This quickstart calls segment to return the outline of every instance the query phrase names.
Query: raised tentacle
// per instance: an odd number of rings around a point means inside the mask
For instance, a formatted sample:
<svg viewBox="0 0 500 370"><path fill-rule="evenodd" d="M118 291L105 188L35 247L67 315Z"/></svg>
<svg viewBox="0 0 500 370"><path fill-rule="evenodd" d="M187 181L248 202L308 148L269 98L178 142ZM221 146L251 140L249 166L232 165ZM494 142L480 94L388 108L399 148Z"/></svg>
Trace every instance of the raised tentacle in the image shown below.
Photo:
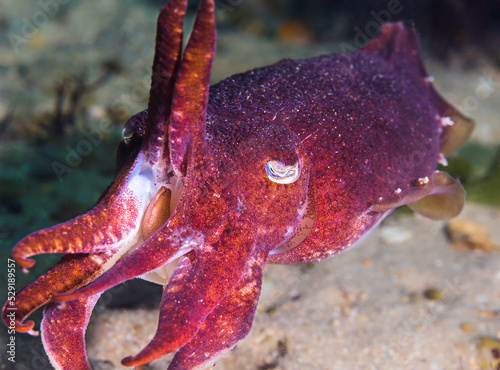
<svg viewBox="0 0 500 370"><path fill-rule="evenodd" d="M211 66L215 49L215 35L214 8L211 1L207 0L202 2L179 70L175 88L172 117L170 127L171 157L173 165L180 167L185 160L185 151L176 145L177 140L187 142L185 134L196 132L196 143L204 143L205 115L208 98L208 91ZM60 301L72 299L107 289L124 281L146 273L159 267L188 252L190 247L186 243L181 241L179 231L171 230L186 230L186 225L181 221L183 213L184 200L187 196L183 193L176 209L160 233L154 234L144 243L100 279L92 284L76 292L56 296L55 300ZM204 145L203 153L197 152L198 157L208 159L203 155L207 149ZM193 152L191 162L196 162ZM209 42L205 41L208 36Z"/></svg>
<svg viewBox="0 0 500 370"><path fill-rule="evenodd" d="M203 0L200 6L190 38L188 42L178 74L173 101L170 135L171 158L175 171L185 176L187 168L187 155L189 144L193 153L195 145L202 145L202 153L198 153L198 157L206 151L205 133L206 111L207 107L211 68L215 52L216 34L215 30L214 5L212 1ZM191 152L191 156L196 155Z"/></svg>
<svg viewBox="0 0 500 370"><path fill-rule="evenodd" d="M168 149L169 132L172 99L176 75L180 64L182 45L183 22L187 4L187 0L171 0L164 8L158 17L154 59L148 108L148 117L146 131L146 138L142 149L147 151L147 156L150 162L155 163L159 158L169 160ZM171 163L167 161L166 168Z"/></svg>

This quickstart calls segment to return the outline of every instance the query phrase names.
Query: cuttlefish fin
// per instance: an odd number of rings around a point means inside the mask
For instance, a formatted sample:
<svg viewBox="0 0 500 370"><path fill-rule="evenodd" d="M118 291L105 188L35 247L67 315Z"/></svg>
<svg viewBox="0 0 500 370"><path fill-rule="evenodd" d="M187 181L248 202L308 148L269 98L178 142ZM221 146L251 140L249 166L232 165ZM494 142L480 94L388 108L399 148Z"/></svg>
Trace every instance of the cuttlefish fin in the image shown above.
<svg viewBox="0 0 500 370"><path fill-rule="evenodd" d="M412 76L420 79L427 76L424 64L421 58L418 37L414 29L405 27L402 21L394 23L386 23L381 27L379 36L367 43L361 50L378 56L384 59L390 64L399 72L405 75L411 74Z"/></svg>
<svg viewBox="0 0 500 370"><path fill-rule="evenodd" d="M445 157L457 150L465 143L472 132L475 125L473 120L463 114L450 104L431 86L430 92L432 101L437 108L440 114L440 124L443 131L441 135L441 152Z"/></svg>
<svg viewBox="0 0 500 370"><path fill-rule="evenodd" d="M383 25L379 36L368 43L362 50L379 56L386 60L398 71L414 81L418 84L424 83L428 86L431 103L436 107L439 114L440 125L443 131L441 135L441 151L444 156L447 156L460 148L465 142L470 135L474 127L474 122L469 118L464 115L451 105L438 93L432 84L432 78L428 76L423 62L421 56L419 42L416 32L410 28L406 28L402 22L395 23L387 23Z"/></svg>
<svg viewBox="0 0 500 370"><path fill-rule="evenodd" d="M406 28L402 22L383 24L380 35L367 44L362 50L381 57L386 60L399 72L415 83L428 89L430 102L434 105L438 113L436 118L442 131L440 147L443 156L447 156L462 146L472 132L474 125L473 121L461 113L442 98L431 83L432 79L428 76L421 58L418 38L414 30ZM381 199L370 207L369 212L385 212L402 205L407 205L417 212L432 219L444 219L456 216L462 210L465 200L465 191L458 180L454 180L447 173L436 171L429 177L417 180L413 186L403 190L398 189L392 196Z"/></svg>
<svg viewBox="0 0 500 370"><path fill-rule="evenodd" d="M416 212L431 219L438 220L448 219L457 215L461 212L465 202L465 191L459 181L450 177L446 172L436 171L429 177L425 177L417 180L414 185L403 190L397 189L392 196L379 198L376 202L369 207L368 213L373 213L386 212L403 205L407 205Z"/></svg>

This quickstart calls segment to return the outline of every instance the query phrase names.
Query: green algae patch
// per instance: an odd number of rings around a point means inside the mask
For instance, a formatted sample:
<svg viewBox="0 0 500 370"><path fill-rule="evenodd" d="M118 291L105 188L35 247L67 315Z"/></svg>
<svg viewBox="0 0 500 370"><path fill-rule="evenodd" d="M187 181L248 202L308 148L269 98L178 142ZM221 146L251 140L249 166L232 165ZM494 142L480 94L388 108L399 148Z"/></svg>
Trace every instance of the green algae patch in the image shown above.
<svg viewBox="0 0 500 370"><path fill-rule="evenodd" d="M448 167L440 166L439 169L448 172L452 177L460 179L467 192L467 200L473 202L481 203L493 206L500 206L500 145L482 145L475 143L468 143L455 155L448 158Z"/></svg>

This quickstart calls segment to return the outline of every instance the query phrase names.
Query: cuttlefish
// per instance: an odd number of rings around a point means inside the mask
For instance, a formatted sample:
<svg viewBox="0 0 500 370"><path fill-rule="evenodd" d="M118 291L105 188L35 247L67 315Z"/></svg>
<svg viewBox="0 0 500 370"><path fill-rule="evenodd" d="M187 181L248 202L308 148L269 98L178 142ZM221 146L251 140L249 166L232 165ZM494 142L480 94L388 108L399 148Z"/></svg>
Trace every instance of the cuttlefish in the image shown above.
<svg viewBox="0 0 500 370"><path fill-rule="evenodd" d="M213 0L202 0L186 49L182 50L182 32L187 0L171 0L159 14L149 107L126 122L118 149L116 177L93 209L67 222L29 234L16 244L11 255L25 271L34 265L33 255L48 253L65 253L59 263L7 301L3 309L3 320L9 326L14 322L16 331L35 335L34 322L26 319L35 309L45 306L41 328L42 342L53 366L62 369L89 369L84 337L91 313L102 292L137 276L164 286L157 333L140 353L122 359L125 366L139 366L177 350L169 369L190 369L209 365L249 333L260 293L265 263L289 264L318 261L343 251L365 235L395 208L407 204L415 211L436 220L456 216L464 205L465 193L460 183L444 172L436 171L437 164L464 143L472 128L472 121L450 106L435 90L421 60L416 33L399 22L382 25L380 35L358 51L299 60L283 60L270 66L235 75L209 88L216 38Z"/></svg>

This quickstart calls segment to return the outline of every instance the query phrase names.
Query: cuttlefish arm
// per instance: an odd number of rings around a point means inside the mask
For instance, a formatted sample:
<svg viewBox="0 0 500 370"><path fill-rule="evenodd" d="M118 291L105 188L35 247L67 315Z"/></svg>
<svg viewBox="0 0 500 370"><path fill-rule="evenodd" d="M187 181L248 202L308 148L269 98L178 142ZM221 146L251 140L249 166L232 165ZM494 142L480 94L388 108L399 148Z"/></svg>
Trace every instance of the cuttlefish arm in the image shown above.
<svg viewBox="0 0 500 370"><path fill-rule="evenodd" d="M31 256L44 253L67 253L61 262L28 286L16 293L16 300L7 301L2 312L4 322L10 322L7 315L16 310L16 330L37 335L32 321L23 322L33 311L51 301L56 294L71 291L87 284L100 276L142 239L148 237L144 225L151 221L144 217L154 196L149 190L150 186L141 173L145 162L153 167L155 177L160 178L164 176L169 165L168 150L166 159L161 150L168 135L168 122L174 78L179 64L182 41L183 22L187 0L172 0L161 13L158 20L157 56L153 67L152 90L157 94L152 94L149 117L155 117L146 122L147 115L142 112L128 122L124 130L124 142L120 146L118 154L119 170L113 182L96 206L89 212L64 223L30 234L19 242L13 250L13 257L25 271L35 263ZM58 310L56 304L47 305L42 324L42 339L51 363L57 368L89 368L84 343L84 335L90 314L99 294L95 294L67 303L67 310ZM77 325L78 330L73 330L73 325ZM161 77L162 83L157 82Z"/></svg>
<svg viewBox="0 0 500 370"><path fill-rule="evenodd" d="M115 252L115 250L89 255L82 254L70 255L64 256L59 263L31 284L16 293L16 299L7 301L3 309L3 315L4 321L8 320L7 315L12 312L15 312L16 322L16 330L20 332L26 332L33 335L38 335L37 331L33 330L34 324L32 320L24 322L31 313L51 300L55 294L73 289L95 279L104 264L111 259Z"/></svg>
<svg viewBox="0 0 500 370"><path fill-rule="evenodd" d="M189 369L198 367L209 366L226 351L235 346L238 341L245 337L251 329L261 288L264 264L267 253L262 250L256 250L248 260L243 274L239 282L223 300L211 311L194 337L177 351L168 369L172 370Z"/></svg>
<svg viewBox="0 0 500 370"><path fill-rule="evenodd" d="M64 309L60 309L59 305L55 303L50 303L45 306L43 314L43 319L41 323L42 342L45 350L51 360L54 367L62 369L89 369L90 367L86 354L85 334L92 311L100 296L100 293L69 302L65 305ZM66 324L71 321L71 325Z"/></svg>

